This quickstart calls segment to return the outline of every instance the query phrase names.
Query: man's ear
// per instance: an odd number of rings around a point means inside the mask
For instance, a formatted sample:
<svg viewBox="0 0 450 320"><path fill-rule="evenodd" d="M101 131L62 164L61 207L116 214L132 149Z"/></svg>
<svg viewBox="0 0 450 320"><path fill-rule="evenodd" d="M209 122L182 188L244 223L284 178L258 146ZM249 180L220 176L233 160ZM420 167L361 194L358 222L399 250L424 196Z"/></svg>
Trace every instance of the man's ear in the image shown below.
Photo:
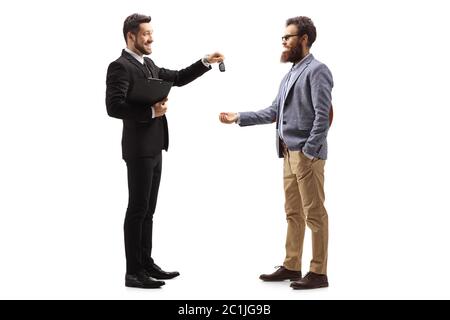
<svg viewBox="0 0 450 320"><path fill-rule="evenodd" d="M135 35L131 32L129 31L127 34L127 39L132 40L134 43L135 39Z"/></svg>
<svg viewBox="0 0 450 320"><path fill-rule="evenodd" d="M307 34L304 34L301 38L300 40L303 45L304 43L306 47L308 46L308 42L309 38Z"/></svg>

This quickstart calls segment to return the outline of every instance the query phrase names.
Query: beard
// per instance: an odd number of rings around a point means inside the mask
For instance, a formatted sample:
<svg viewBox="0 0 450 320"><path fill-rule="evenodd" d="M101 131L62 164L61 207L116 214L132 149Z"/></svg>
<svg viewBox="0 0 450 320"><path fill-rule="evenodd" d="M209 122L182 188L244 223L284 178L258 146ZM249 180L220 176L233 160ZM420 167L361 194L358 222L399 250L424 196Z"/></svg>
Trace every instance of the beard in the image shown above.
<svg viewBox="0 0 450 320"><path fill-rule="evenodd" d="M151 50L146 49L144 46L144 44L141 44L136 41L134 44L134 47L143 55L147 55L151 54Z"/></svg>
<svg viewBox="0 0 450 320"><path fill-rule="evenodd" d="M297 46L293 48L292 48L287 51L282 52L280 59L281 62L284 63L290 62L295 63L299 61L304 57L301 46Z"/></svg>

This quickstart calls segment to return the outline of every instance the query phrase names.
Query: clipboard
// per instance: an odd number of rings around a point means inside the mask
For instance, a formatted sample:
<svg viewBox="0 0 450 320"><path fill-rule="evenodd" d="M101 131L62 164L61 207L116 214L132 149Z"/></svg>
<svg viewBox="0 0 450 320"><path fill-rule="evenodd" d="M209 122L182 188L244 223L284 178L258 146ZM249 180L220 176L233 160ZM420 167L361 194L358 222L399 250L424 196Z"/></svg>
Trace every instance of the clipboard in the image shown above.
<svg viewBox="0 0 450 320"><path fill-rule="evenodd" d="M140 79L134 83L133 87L128 96L128 100L132 103L151 106L167 97L173 84L172 82L168 82L161 79L153 78L149 78L145 79Z"/></svg>

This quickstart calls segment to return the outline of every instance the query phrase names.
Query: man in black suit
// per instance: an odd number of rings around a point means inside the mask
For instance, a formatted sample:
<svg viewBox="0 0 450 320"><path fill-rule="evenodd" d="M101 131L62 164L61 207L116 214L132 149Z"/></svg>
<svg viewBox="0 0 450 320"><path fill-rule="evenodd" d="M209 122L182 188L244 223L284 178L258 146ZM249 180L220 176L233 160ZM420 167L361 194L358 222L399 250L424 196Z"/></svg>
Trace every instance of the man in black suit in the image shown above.
<svg viewBox="0 0 450 320"><path fill-rule="evenodd" d="M122 155L127 165L129 200L124 225L125 250L126 254L126 270L125 285L130 287L149 288L160 288L164 283L163 279L172 279L180 274L176 272L168 272L163 270L153 261L151 253L152 247L153 214L155 210L162 169L162 150L168 150L168 126L165 114L167 110L167 99L156 103L152 106L139 104L131 102L129 95L133 88L134 83L149 78L157 78L171 82L176 86L182 86L191 82L212 68L210 64L223 61L224 57L219 53L214 53L205 57L184 69L177 71L160 68L150 59L143 56L151 54L152 30L150 23L152 17L139 14L132 14L124 20L123 33L127 46L122 52L121 56L108 67L106 83L106 104L108 115L123 120Z"/></svg>

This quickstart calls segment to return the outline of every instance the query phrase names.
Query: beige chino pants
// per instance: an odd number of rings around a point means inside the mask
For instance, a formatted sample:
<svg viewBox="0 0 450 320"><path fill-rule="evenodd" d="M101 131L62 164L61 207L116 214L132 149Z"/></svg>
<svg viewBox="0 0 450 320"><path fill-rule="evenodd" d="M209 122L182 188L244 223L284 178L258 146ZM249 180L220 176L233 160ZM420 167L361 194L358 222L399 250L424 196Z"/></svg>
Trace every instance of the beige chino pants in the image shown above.
<svg viewBox="0 0 450 320"><path fill-rule="evenodd" d="M311 160L299 151L290 151L286 150L284 153L284 179L285 201L285 209L288 226L287 229L286 246L286 257L283 266L290 270L300 271L303 247L303 243L306 224L311 229L312 235L312 259L310 265L310 271L320 274L327 274L328 238L328 216L324 204L325 197L324 190L324 172L325 160L317 159Z"/></svg>

